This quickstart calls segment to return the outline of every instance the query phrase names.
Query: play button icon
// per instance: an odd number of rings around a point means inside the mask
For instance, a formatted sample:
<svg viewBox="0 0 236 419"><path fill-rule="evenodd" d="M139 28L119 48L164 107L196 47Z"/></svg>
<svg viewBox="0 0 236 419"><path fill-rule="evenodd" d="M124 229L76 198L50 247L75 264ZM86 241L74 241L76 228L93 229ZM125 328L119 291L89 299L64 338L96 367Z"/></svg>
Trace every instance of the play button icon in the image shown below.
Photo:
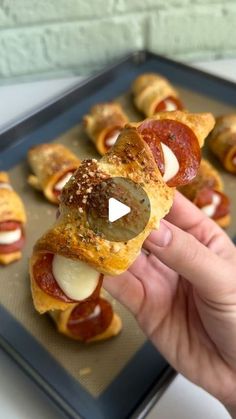
<svg viewBox="0 0 236 419"><path fill-rule="evenodd" d="M108 205L108 218L110 222L112 222L116 221L126 215L130 213L131 209L131 208L114 198L109 198Z"/></svg>
<svg viewBox="0 0 236 419"><path fill-rule="evenodd" d="M147 195L145 191L140 185L129 179L121 177L109 178L94 186L88 198L86 212L88 216L88 221L90 229L96 234L107 240L118 242L125 242L132 239L142 232L149 220L150 216L150 203Z"/></svg>

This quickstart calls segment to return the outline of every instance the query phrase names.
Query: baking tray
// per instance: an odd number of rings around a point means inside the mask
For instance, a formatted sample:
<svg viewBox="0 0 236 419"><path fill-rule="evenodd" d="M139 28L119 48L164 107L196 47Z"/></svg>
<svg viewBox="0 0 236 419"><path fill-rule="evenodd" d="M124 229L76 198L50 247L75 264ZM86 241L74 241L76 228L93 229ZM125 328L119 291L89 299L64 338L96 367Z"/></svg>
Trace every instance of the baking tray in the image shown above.
<svg viewBox="0 0 236 419"><path fill-rule="evenodd" d="M100 392L90 386L99 378L95 374L87 380L77 376L66 368L65 362L60 355L67 348L74 357L76 347L78 363L84 355L84 349L78 343L69 341L56 333L48 318L40 318L33 309L30 297L26 263L34 241L39 236L38 228L44 231L46 224L51 225L56 209L46 202L43 197L26 186L26 169L25 156L29 147L35 144L56 140L66 144L82 157L96 156L95 150L82 133L80 124L82 117L93 104L118 98L131 119L141 119L141 115L136 112L132 105L129 89L132 81L139 73L150 71L162 73L178 88L185 104L192 111L212 111L215 115L236 111L236 88L235 84L149 52L142 51L131 54L115 65L80 84L49 105L0 134L0 169L9 170L14 187L26 200L27 208L30 201L30 218L34 217L38 206L45 214L44 225L33 228L32 222L29 228L25 259L0 271L1 281L6 274L12 282L12 289L8 290L4 280L6 294L3 299L3 291L0 292L1 307L0 344L6 351L45 392L59 407L62 414L71 417L122 419L128 417L143 417L161 394L174 372L163 358L143 336L127 313L119 306L124 322L124 330L120 336L110 341L94 345L93 349L85 349L94 357L92 350L96 351L100 356L98 364L104 362L109 354L110 364L114 360L120 364L112 379L105 384L100 382ZM235 180L231 175L223 173L226 190L232 198L232 212L236 213L236 202L234 198ZM228 232L232 239L236 232L235 216ZM20 263L24 265L25 275L19 275ZM20 291L25 292L23 301L19 301ZM210 154L209 159L219 168L218 164ZM130 342L136 343L130 353ZM29 325L24 310L28 310ZM42 224L35 217L34 224ZM52 340L54 345L54 353L50 347ZM33 322L37 327L37 332L32 327ZM120 350L121 341L123 346L128 345ZM134 333L140 335L136 340ZM43 335L44 329L48 334ZM209 155L206 147L205 153Z"/></svg>

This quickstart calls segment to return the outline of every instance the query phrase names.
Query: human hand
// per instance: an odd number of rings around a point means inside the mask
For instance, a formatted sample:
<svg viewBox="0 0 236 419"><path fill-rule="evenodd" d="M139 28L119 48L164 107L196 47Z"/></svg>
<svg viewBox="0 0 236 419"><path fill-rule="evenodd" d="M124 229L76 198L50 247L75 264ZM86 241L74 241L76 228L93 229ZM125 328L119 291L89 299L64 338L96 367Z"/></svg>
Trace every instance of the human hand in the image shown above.
<svg viewBox="0 0 236 419"><path fill-rule="evenodd" d="M228 237L215 222L208 218L189 201L176 191L174 203L170 212L157 231L152 232L143 245L144 250L129 270L118 277L106 277L103 284L107 290L133 313L144 332L173 367L193 382L202 387L221 401L233 412L236 407L236 248Z"/></svg>

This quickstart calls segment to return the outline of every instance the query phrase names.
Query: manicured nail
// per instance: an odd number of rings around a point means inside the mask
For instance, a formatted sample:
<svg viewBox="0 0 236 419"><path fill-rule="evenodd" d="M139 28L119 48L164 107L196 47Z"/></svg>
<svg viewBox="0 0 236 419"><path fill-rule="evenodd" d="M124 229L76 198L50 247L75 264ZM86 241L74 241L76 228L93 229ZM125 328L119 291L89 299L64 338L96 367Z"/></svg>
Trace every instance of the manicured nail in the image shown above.
<svg viewBox="0 0 236 419"><path fill-rule="evenodd" d="M169 245L172 239L172 232L165 223L166 222L162 221L161 220L159 229L152 232L148 238L150 240L156 245L160 247L165 247Z"/></svg>

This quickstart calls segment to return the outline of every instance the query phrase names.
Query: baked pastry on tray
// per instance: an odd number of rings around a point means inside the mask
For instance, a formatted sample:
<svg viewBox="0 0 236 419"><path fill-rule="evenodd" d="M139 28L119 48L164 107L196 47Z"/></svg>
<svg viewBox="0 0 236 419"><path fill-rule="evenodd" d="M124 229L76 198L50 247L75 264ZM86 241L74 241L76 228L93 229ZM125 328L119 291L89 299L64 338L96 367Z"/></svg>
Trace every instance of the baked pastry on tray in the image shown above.
<svg viewBox="0 0 236 419"><path fill-rule="evenodd" d="M141 111L145 116L150 117L159 112L182 110L184 107L175 88L172 86L166 78L158 74L154 73L144 73L137 77L133 83L131 88L132 90L135 105L139 111Z"/></svg>
<svg viewBox="0 0 236 419"><path fill-rule="evenodd" d="M127 117L123 111L119 103L111 102L101 103L94 106L90 109L90 113L84 116L83 121L84 127L87 134L94 144L99 154L104 155L115 143L121 131L121 130L128 121Z"/></svg>
<svg viewBox="0 0 236 419"><path fill-rule="evenodd" d="M209 146L212 151L219 160L225 169L232 174L236 174L236 114L231 114L216 118L216 124L214 128L209 137Z"/></svg>
<svg viewBox="0 0 236 419"><path fill-rule="evenodd" d="M136 259L146 238L154 228L158 228L160 221L168 212L172 205L175 187L191 182L198 172L201 157L200 148L203 144L205 138L214 126L214 117L210 114L192 114L178 111L174 112L159 113L154 117L139 123L128 124L122 131L117 141L110 151L99 160L84 160L61 192L60 214L54 225L36 242L30 264L32 291L35 307L40 313L56 309L65 310L72 303L85 299L96 300L100 290L102 279L102 274L117 275L125 271ZM111 182L114 177L120 177L128 179L142 186L148 196L150 203L150 217L143 231L132 239L116 242L111 241L96 233L90 228L88 216L91 201L96 207L103 208L107 203L106 190L102 192L103 183L110 178ZM92 190L101 184L101 193L96 200ZM136 218L140 220L144 215L141 211ZM121 196L117 198L122 201L122 190L117 189Z"/></svg>
<svg viewBox="0 0 236 419"><path fill-rule="evenodd" d="M28 153L28 160L34 174L31 174L28 178L29 184L35 188L42 191L47 199L54 204L58 204L61 192L62 189L73 173L79 167L80 161L68 148L61 144L53 143L41 144L30 149Z"/></svg>
<svg viewBox="0 0 236 419"><path fill-rule="evenodd" d="M222 227L227 227L230 223L231 218L230 215L230 201L227 195L223 191L223 182L220 175L214 167L206 160L202 160L198 173L194 180L190 184L180 187L179 189L183 194L197 206L207 215L215 221Z"/></svg>
<svg viewBox="0 0 236 419"><path fill-rule="evenodd" d="M53 319L59 332L75 340L88 343L105 340L117 335L121 330L122 326L122 322L119 316L114 312L111 304L104 298L100 297L95 301L87 301L77 304L72 305L64 311L54 311L49 313Z"/></svg>
<svg viewBox="0 0 236 419"><path fill-rule="evenodd" d="M25 235L24 226L26 222L26 215L23 203L17 193L15 192L10 184L8 174L5 172L0 172L0 264L7 265L21 258L21 253L25 239Z"/></svg>

